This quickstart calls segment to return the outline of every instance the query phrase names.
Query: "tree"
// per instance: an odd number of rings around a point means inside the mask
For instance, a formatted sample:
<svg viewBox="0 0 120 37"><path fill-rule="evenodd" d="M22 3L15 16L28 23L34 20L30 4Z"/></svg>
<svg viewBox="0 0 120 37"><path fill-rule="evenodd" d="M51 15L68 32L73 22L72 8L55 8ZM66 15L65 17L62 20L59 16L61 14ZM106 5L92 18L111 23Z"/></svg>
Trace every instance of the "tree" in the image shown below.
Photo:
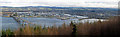
<svg viewBox="0 0 120 37"><path fill-rule="evenodd" d="M70 25L72 28L72 35L75 36L77 31L76 25L71 21Z"/></svg>
<svg viewBox="0 0 120 37"><path fill-rule="evenodd" d="M75 24L71 21L70 26L71 27Z"/></svg>

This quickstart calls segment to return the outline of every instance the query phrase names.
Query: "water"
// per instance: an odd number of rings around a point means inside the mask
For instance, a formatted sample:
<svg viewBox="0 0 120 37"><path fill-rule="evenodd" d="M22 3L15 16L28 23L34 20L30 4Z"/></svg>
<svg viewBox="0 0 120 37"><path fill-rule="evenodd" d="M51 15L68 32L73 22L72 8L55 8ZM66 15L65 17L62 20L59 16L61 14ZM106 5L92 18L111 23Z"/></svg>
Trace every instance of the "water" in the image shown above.
<svg viewBox="0 0 120 37"><path fill-rule="evenodd" d="M98 19L85 19L81 20L75 19L71 19L63 20L55 18L31 18L33 17L29 18L22 17L22 19L26 20L37 25L38 26L42 26L43 28L45 24L46 28L47 26L51 26L55 25L58 26L62 26L63 22L64 23L67 25L69 25L71 21L79 22L83 23L88 22L94 22L100 20ZM20 26L12 17L2 17L2 24L0 22L0 27L2 25L2 30L11 29L11 30L15 30L19 28L20 28L21 24ZM102 19L101 21L103 21Z"/></svg>
<svg viewBox="0 0 120 37"><path fill-rule="evenodd" d="M77 23L83 23L87 22L92 23L99 21L99 20L104 21L104 19L85 19L81 20L75 19L71 19L63 20L55 18L27 18L23 17L22 19L24 19L30 21L30 22L35 24L38 25L45 26L43 25L48 26L54 26L52 25L61 26L64 22L67 26L68 25L72 22L70 21L73 21Z"/></svg>
<svg viewBox="0 0 120 37"><path fill-rule="evenodd" d="M93 23L99 21L108 21L104 19L84 19L79 22L83 23L88 22L90 23Z"/></svg>
<svg viewBox="0 0 120 37"><path fill-rule="evenodd" d="M0 17L0 34L1 36L2 24L2 17Z"/></svg>
<svg viewBox="0 0 120 37"><path fill-rule="evenodd" d="M10 29L14 30L19 28L21 26L11 17L2 17L2 28L3 30Z"/></svg>
<svg viewBox="0 0 120 37"><path fill-rule="evenodd" d="M22 19L24 19L31 22L32 23L37 24L35 25L42 26L43 28L44 24L46 26L54 26L52 25L61 26L64 22L68 25L72 20L78 20L76 19L72 19L66 20L62 20L54 18L27 18L23 17ZM20 26L12 17L1 17L2 19L1 18L2 22L0 22L0 26L2 26L2 30L11 29L11 30L15 30L19 28L20 28L21 24Z"/></svg>
<svg viewBox="0 0 120 37"><path fill-rule="evenodd" d="M23 17L22 19L24 19L30 21L30 22L35 24L38 25L45 26L43 25L48 26L54 26L52 25L60 26L64 23L68 25L71 21L75 20L79 20L77 19L73 19L63 20L55 18L27 18Z"/></svg>

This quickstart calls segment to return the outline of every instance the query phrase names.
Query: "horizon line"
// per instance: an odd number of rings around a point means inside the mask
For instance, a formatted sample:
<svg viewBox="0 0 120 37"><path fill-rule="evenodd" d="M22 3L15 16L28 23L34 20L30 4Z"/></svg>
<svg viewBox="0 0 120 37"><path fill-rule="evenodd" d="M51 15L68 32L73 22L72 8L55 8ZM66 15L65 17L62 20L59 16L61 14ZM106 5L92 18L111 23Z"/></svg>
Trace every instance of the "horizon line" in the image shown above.
<svg viewBox="0 0 120 37"><path fill-rule="evenodd" d="M0 6L1 7L38 7L36 6ZM90 8L113 8L118 9L118 6L117 8L115 7L87 7ZM43 7L64 7L62 6L40 6ZM74 6L73 8L75 8ZM82 5L82 7L83 7L83 6ZM66 8L67 8L67 7L66 6ZM76 8L77 8L77 7L76 6ZM78 6L78 8L79 8L79 7Z"/></svg>

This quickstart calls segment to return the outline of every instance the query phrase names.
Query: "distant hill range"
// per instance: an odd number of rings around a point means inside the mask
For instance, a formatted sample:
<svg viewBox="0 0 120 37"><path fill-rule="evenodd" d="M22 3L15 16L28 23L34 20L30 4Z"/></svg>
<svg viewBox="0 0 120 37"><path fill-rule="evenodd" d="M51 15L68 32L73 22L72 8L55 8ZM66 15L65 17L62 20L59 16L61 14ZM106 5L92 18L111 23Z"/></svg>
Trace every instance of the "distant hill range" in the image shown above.
<svg viewBox="0 0 120 37"><path fill-rule="evenodd" d="M35 8L41 8L39 7L48 8L64 8L62 9L67 8L77 8L90 9L112 9L117 10L117 8L107 8L95 7L56 7L44 6L31 6L19 7L14 7L4 6L0 6L2 8L32 8L30 7Z"/></svg>

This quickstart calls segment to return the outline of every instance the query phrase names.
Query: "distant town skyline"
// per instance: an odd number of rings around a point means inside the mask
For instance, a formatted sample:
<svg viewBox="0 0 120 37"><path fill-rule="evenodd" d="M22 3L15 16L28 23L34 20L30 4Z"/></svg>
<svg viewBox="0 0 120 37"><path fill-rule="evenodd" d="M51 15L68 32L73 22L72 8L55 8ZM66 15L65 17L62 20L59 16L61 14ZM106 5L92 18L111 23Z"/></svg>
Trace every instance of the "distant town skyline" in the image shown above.
<svg viewBox="0 0 120 37"><path fill-rule="evenodd" d="M118 8L118 4L119 0L0 0L0 6L5 6L18 7L31 6L46 6L59 7L97 7L110 8Z"/></svg>

